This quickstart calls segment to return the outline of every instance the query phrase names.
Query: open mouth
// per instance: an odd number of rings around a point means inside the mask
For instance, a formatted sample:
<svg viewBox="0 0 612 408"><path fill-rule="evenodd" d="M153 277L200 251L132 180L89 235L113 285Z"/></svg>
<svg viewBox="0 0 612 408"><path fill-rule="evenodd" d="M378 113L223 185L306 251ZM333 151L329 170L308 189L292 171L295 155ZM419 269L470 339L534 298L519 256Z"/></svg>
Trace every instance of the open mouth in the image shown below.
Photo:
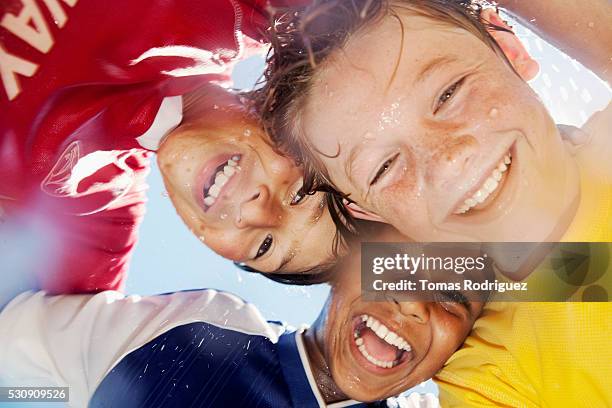
<svg viewBox="0 0 612 408"><path fill-rule="evenodd" d="M412 359L413 354L411 345L401 336L387 327L374 317L366 314L362 314L354 319L353 332L354 345L360 354L369 363L377 368L384 369L390 369Z"/></svg>
<svg viewBox="0 0 612 408"><path fill-rule="evenodd" d="M222 163L213 171L211 177L204 183L203 190L205 212L214 205L221 193L223 188L240 169L239 166L241 155L237 154Z"/></svg>
<svg viewBox="0 0 612 408"><path fill-rule="evenodd" d="M454 214L460 215L475 210L479 210L486 207L492 202L502 189L505 182L512 163L512 156L509 151L495 167L484 181L480 185L475 192L462 202L454 212Z"/></svg>

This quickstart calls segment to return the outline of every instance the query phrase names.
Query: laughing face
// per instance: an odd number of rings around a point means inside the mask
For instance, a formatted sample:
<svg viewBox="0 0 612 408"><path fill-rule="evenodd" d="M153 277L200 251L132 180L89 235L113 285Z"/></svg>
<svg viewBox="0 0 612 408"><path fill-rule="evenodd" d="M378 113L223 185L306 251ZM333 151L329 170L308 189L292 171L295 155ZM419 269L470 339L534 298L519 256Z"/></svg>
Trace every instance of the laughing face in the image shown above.
<svg viewBox="0 0 612 408"><path fill-rule="evenodd" d="M357 203L350 207L356 217L387 222L416 241L476 240L481 241L539 241L558 239L571 220L578 198L577 171L549 114L525 81L537 73L537 64L529 57L516 37L506 32L494 32L494 36L513 67L477 36L465 30L398 10L403 27L390 15L351 37L341 52L337 52L322 65L299 112L301 134L325 168L336 187ZM497 16L489 13L488 20L504 25Z"/></svg>
<svg viewBox="0 0 612 408"><path fill-rule="evenodd" d="M236 97L218 88L211 88L196 102L186 102L184 123L165 139L158 153L158 161L168 193L178 213L193 233L218 254L235 261L243 262L256 269L265 272L299 273L324 263L333 257L332 244L336 230L321 194L303 195L299 193L302 182L302 172L288 159L276 153L265 140L265 135L254 119L248 116Z"/></svg>
<svg viewBox="0 0 612 408"><path fill-rule="evenodd" d="M467 302L467 296L459 292L439 294L437 302L404 302L388 297L388 302L366 302L362 300L359 276L359 257L355 256L338 270L327 305L327 313L325 322L317 333L318 340L325 353L334 381L345 395L360 401L374 401L396 395L434 376L449 358L461 345L470 331L475 320L482 310L482 302Z"/></svg>

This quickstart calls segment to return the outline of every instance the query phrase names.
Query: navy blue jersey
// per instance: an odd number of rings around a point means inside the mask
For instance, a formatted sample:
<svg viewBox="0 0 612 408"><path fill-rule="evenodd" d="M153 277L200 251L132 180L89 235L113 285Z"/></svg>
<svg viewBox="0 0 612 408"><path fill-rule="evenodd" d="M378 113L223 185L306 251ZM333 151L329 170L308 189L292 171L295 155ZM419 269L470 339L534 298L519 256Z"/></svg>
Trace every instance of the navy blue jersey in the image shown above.
<svg viewBox="0 0 612 408"><path fill-rule="evenodd" d="M296 336L302 336L299 332L283 333L276 344L264 336L244 333L236 330L230 330L203 322L198 322L177 327L161 335L124 357L106 376L94 394L89 406L93 408L114 407L247 407L259 408L319 407L318 391L312 388L297 345ZM339 406L367 406L353 401Z"/></svg>

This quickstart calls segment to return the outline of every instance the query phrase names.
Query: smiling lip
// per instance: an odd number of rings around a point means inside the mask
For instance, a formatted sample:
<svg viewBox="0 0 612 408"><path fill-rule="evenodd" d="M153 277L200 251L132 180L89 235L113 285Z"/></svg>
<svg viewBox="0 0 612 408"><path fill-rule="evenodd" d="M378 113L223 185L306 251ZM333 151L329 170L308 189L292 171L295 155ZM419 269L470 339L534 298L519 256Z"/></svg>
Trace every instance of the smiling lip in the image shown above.
<svg viewBox="0 0 612 408"><path fill-rule="evenodd" d="M365 369L379 375L393 373L405 366L410 361L414 358L414 352L411 345L396 331L392 329L381 320L369 314L360 314L353 319L352 332L351 338L349 339L351 352L356 361Z"/></svg>
<svg viewBox="0 0 612 408"><path fill-rule="evenodd" d="M473 210L481 210L490 206L500 194L505 186L515 158L514 150L514 144L502 155L500 160L496 161L481 177L478 183L467 191L453 208L452 215L463 215L472 213ZM498 173L496 178L493 177L496 172ZM494 181L494 184L488 184Z"/></svg>
<svg viewBox="0 0 612 408"><path fill-rule="evenodd" d="M205 212L207 212L214 207L221 201L223 195L227 195L228 192L231 186L236 183L237 174L235 174L221 187L214 193L217 195L213 203L206 203L205 196L209 197L210 190L215 183L214 179L221 165L222 166L235 156L242 156L238 153L228 153L216 156L205 163L197 178L197 181L194 185L194 189L193 193L195 196L197 201Z"/></svg>

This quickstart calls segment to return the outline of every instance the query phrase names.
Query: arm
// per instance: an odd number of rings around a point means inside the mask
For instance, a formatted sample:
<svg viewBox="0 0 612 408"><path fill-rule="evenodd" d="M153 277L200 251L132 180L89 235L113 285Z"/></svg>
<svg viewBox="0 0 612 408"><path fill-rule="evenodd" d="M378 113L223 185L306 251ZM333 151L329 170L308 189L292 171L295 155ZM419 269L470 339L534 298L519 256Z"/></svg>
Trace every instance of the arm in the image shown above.
<svg viewBox="0 0 612 408"><path fill-rule="evenodd" d="M498 4L539 35L582 63L607 82L612 82L612 4L607 0L590 0L586 1L566 0L537 0L533 1L521 0L498 0Z"/></svg>
<svg viewBox="0 0 612 408"><path fill-rule="evenodd" d="M147 297L132 296L126 297L117 292L109 291L94 295L73 295L49 296L42 292L27 292L15 298L0 314L0 384L8 386L69 386L71 406L85 406L100 383L107 375L125 356L175 328L197 322L204 322L220 328L255 334L276 340L277 335L253 306L230 294L211 290L200 290Z"/></svg>

